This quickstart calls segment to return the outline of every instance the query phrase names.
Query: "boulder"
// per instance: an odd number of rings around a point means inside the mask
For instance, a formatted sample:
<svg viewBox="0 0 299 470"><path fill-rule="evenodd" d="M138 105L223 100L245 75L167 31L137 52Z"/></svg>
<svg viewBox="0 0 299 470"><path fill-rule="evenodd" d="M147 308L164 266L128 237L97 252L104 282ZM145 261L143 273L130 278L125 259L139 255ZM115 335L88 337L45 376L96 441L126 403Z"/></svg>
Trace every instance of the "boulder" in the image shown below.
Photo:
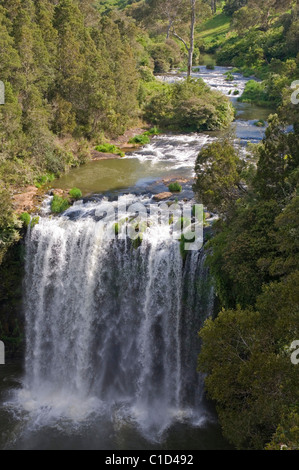
<svg viewBox="0 0 299 470"><path fill-rule="evenodd" d="M37 200L36 202L36 197L38 190L35 186L27 186L29 187L25 188L23 192L18 194L14 194L13 199L13 203L14 209L17 214L19 214L23 212L29 212L33 210L34 210Z"/></svg>
<svg viewBox="0 0 299 470"><path fill-rule="evenodd" d="M159 201L167 199L173 196L174 195L170 192L164 192L154 195L153 199L157 201Z"/></svg>

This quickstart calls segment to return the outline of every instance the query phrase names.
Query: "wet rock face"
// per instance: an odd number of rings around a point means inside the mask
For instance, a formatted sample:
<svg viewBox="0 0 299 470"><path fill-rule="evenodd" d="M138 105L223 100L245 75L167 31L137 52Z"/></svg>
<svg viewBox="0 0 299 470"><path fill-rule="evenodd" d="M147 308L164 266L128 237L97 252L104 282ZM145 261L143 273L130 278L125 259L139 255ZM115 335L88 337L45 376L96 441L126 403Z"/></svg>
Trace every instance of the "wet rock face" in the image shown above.
<svg viewBox="0 0 299 470"><path fill-rule="evenodd" d="M53 197L55 195L64 198L68 198L69 196L69 192L71 188L65 190L63 189L55 188L50 191L50 193Z"/></svg>
<svg viewBox="0 0 299 470"><path fill-rule="evenodd" d="M22 286L24 271L24 238L17 243L10 247L3 260L0 266L0 338L5 344L6 358L23 355L23 333L24 327L22 303Z"/></svg>
<svg viewBox="0 0 299 470"><path fill-rule="evenodd" d="M178 177L180 178L172 177L168 177L170 178L164 178L162 181L165 185L169 185L170 183L174 183L176 182L182 185L187 184L193 184L194 180L194 178L186 178Z"/></svg>
<svg viewBox="0 0 299 470"><path fill-rule="evenodd" d="M121 158L119 155L111 153L107 153L96 151L98 150L94 150L91 152L92 158L92 160L102 160L113 159L117 159Z"/></svg>
<svg viewBox="0 0 299 470"><path fill-rule="evenodd" d="M24 191L18 194L14 194L13 199L13 205L16 213L19 214L23 212L28 212L33 211L36 206L37 201L36 198L38 191L38 189L34 186L28 186Z"/></svg>

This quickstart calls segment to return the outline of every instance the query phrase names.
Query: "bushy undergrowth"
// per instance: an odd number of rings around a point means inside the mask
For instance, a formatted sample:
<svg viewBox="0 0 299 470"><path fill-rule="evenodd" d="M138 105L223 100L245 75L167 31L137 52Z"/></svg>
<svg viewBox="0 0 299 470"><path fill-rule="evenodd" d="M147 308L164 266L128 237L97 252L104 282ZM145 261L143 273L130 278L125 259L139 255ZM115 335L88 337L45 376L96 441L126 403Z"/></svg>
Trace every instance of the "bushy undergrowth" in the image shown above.
<svg viewBox="0 0 299 470"><path fill-rule="evenodd" d="M72 199L76 199L76 200L81 198L82 197L82 193L80 189L75 187L73 188L69 191L69 194Z"/></svg>
<svg viewBox="0 0 299 470"><path fill-rule="evenodd" d="M137 144L144 145L150 143L150 137L149 139L148 135L140 134L142 135L137 135L130 139L129 142L129 143L133 144Z"/></svg>
<svg viewBox="0 0 299 470"><path fill-rule="evenodd" d="M268 105L270 101L267 92L265 84L262 82L258 82L254 80L251 80L247 82L245 89L242 95L239 99L239 101L250 103L255 103L261 105Z"/></svg>
<svg viewBox="0 0 299 470"><path fill-rule="evenodd" d="M51 211L54 213L61 213L68 209L70 205L68 199L63 198L57 195L54 195L51 204Z"/></svg>
<svg viewBox="0 0 299 470"><path fill-rule="evenodd" d="M170 192L180 192L182 191L182 187L178 182L174 182L169 184L168 188Z"/></svg>
<svg viewBox="0 0 299 470"><path fill-rule="evenodd" d="M1 209L0 214L0 265L3 258L10 245L19 240L20 236L18 231L22 225L21 222L14 213L11 199L9 191L5 188L1 181L0 184L0 205Z"/></svg>
<svg viewBox="0 0 299 470"><path fill-rule="evenodd" d="M112 144L107 143L105 144L101 144L96 146L95 149L96 150L99 152L106 153L110 153L118 155L122 157L126 154L118 147Z"/></svg>
<svg viewBox="0 0 299 470"><path fill-rule="evenodd" d="M147 131L144 132L143 135L148 136L150 136L159 135L161 132L156 126L152 128Z"/></svg>
<svg viewBox="0 0 299 470"><path fill-rule="evenodd" d="M28 227L30 223L31 219L31 217L29 213L27 212L22 212L24 213L20 214L20 219L26 227Z"/></svg>
<svg viewBox="0 0 299 470"><path fill-rule="evenodd" d="M161 128L167 129L192 131L211 130L224 128L234 119L234 111L230 101L219 92L211 90L201 79L190 79L170 84L162 83L155 87L144 105L145 118Z"/></svg>

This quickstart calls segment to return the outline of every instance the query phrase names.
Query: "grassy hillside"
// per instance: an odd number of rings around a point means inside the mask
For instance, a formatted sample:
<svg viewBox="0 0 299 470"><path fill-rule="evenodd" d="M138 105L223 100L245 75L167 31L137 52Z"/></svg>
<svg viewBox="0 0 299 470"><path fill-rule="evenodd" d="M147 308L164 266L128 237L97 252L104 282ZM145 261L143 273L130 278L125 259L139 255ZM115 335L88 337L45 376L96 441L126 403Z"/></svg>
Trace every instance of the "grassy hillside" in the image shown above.
<svg viewBox="0 0 299 470"><path fill-rule="evenodd" d="M221 11L220 11L205 23L198 29L197 36L203 42L205 49L209 49L219 45L225 41L226 37L230 30L230 20L231 18Z"/></svg>

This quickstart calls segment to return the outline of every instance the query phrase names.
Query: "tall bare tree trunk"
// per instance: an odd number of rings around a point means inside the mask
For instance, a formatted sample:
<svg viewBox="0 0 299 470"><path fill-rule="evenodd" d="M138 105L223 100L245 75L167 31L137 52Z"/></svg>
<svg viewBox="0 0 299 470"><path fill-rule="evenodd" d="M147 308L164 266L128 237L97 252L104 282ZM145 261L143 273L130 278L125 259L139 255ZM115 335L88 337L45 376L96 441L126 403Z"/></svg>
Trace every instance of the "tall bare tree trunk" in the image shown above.
<svg viewBox="0 0 299 470"><path fill-rule="evenodd" d="M183 43L188 53L188 62L187 77L190 77L192 70L193 59L194 47L194 35L195 31L196 13L196 1L198 0L190 0L191 10L191 15L190 36L190 46L188 46L187 42L180 36L176 33L174 27L173 27L171 31L173 35Z"/></svg>
<svg viewBox="0 0 299 470"><path fill-rule="evenodd" d="M173 20L169 20L168 27L167 26L167 31L166 40L169 39L170 35L170 33L172 26Z"/></svg>
<svg viewBox="0 0 299 470"><path fill-rule="evenodd" d="M191 15L190 36L190 46L188 52L188 69L187 76L190 77L192 70L193 59L194 47L194 36L195 26L196 14L195 10L196 4L196 0L190 0L191 4Z"/></svg>
<svg viewBox="0 0 299 470"><path fill-rule="evenodd" d="M211 2L211 6L213 14L215 14L217 10L217 0L212 0Z"/></svg>

